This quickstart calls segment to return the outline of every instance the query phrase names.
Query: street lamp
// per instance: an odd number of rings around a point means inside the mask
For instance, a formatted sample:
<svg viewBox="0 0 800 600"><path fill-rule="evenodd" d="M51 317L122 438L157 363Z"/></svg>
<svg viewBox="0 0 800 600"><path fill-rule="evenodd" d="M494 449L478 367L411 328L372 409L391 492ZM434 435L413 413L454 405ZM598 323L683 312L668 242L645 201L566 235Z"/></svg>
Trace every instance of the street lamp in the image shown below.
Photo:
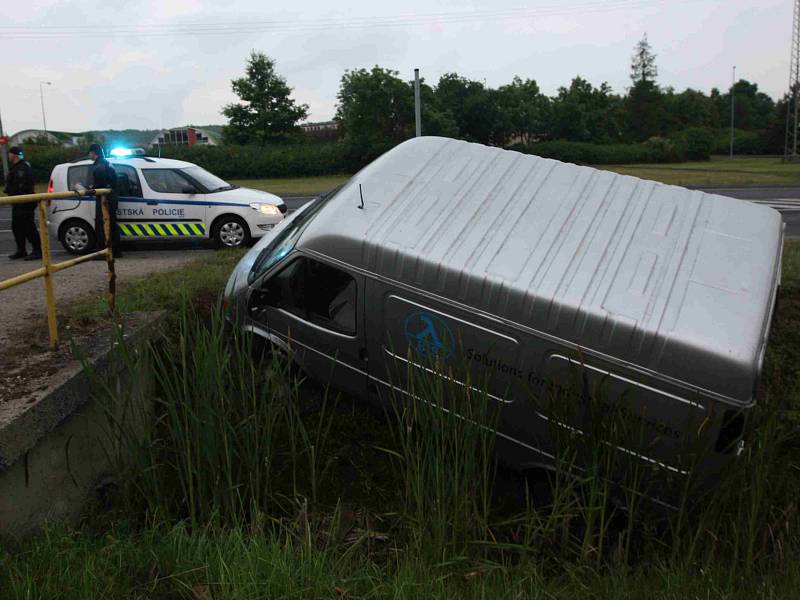
<svg viewBox="0 0 800 600"><path fill-rule="evenodd" d="M40 97L42 113L44 132L47 133L47 127L46 123L45 110L43 96L43 85L52 85L52 82L46 81L39 81L40 91Z"/></svg>
<svg viewBox="0 0 800 600"><path fill-rule="evenodd" d="M736 82L735 77L736 69L735 64L733 67L732 82L730 94L731 106L730 131L730 159L733 159L734 153L734 114L735 92L735 86Z"/></svg>

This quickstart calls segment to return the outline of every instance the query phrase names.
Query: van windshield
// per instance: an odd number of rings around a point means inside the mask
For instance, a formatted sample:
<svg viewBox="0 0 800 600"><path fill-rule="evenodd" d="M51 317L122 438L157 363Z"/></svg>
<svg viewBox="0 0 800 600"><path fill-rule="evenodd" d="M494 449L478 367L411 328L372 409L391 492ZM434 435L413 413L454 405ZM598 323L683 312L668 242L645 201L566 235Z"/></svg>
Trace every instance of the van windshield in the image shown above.
<svg viewBox="0 0 800 600"><path fill-rule="evenodd" d="M307 225L325 204L329 200L336 195L343 186L339 186L333 190L311 201L311 205L293 219L262 251L257 258L248 277L248 283L250 284L289 254Z"/></svg>

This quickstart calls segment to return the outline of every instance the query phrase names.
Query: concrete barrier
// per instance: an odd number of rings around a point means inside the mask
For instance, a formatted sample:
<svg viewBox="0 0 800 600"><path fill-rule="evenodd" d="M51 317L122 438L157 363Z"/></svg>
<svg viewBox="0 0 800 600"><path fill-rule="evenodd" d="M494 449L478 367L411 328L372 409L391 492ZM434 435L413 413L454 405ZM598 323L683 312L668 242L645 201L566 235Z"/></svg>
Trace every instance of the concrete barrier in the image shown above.
<svg viewBox="0 0 800 600"><path fill-rule="evenodd" d="M82 357L66 361L62 368L48 377L40 390L0 406L0 539L15 539L38 530L47 522L74 522L79 518L99 483L114 475L115 436L113 432L116 423L125 420L129 429L143 431L152 395L152 382L141 376L142 365L137 348L159 334L164 314L137 315L126 320L123 351L118 343L119 336L108 332L91 340Z"/></svg>

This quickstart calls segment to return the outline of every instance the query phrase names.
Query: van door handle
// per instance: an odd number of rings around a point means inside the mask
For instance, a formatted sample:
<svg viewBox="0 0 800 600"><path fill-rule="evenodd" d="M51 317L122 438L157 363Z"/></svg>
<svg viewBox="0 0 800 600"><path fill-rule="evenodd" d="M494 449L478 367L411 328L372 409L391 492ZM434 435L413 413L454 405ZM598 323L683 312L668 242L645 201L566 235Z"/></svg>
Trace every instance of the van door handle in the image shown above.
<svg viewBox="0 0 800 600"><path fill-rule="evenodd" d="M158 205L158 202L156 201L151 201L149 200L145 203L149 206L153 206Z"/></svg>
<svg viewBox="0 0 800 600"><path fill-rule="evenodd" d="M368 361L368 353L366 349L367 348L361 348L359 351L358 356L359 354L359 359L363 361Z"/></svg>

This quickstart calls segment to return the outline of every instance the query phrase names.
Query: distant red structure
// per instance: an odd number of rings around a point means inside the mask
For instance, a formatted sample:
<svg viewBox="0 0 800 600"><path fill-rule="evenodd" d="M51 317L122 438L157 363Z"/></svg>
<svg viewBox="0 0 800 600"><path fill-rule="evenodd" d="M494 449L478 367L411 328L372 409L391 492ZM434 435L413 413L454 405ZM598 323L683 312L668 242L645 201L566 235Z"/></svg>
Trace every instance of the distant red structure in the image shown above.
<svg viewBox="0 0 800 600"><path fill-rule="evenodd" d="M174 128L162 131L151 141L150 146L167 145L186 145L191 146L198 145L217 145L218 141L215 134L209 131L194 127L188 126Z"/></svg>

